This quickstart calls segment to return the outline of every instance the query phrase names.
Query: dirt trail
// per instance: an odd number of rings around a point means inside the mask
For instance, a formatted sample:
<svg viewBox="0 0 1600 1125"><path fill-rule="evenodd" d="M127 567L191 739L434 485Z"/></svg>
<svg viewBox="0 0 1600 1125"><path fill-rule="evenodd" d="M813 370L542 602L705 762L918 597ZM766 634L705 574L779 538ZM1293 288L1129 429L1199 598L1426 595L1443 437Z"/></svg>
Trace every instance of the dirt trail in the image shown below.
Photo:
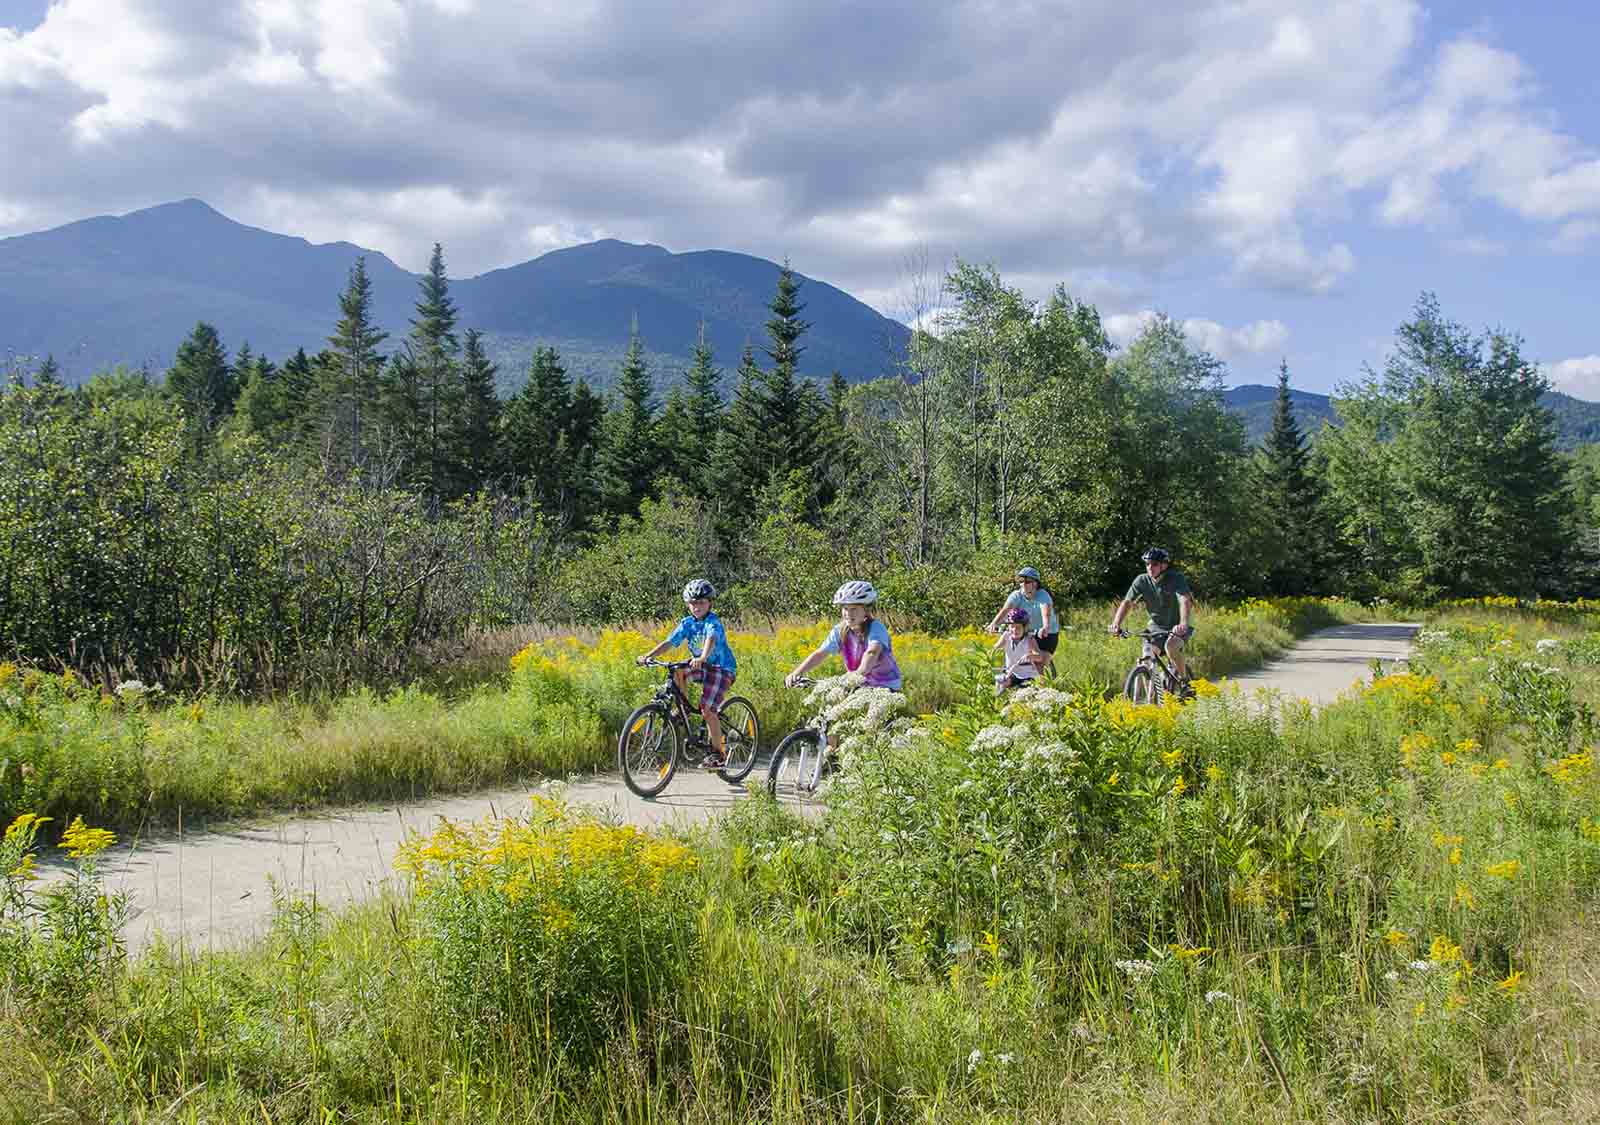
<svg viewBox="0 0 1600 1125"><path fill-rule="evenodd" d="M523 810L530 796L528 788L512 788L415 802L336 809L319 815L259 820L209 827L204 831L139 841L107 852L102 861L108 888L126 891L132 911L125 936L135 952L159 934L184 939L192 949L236 946L263 932L271 917L272 884L331 906L361 899L393 880L395 850L409 833L430 831L440 819L469 820ZM1281 658L1233 680L1249 691L1265 688L1322 705L1368 674L1373 659L1389 663L1406 658L1416 625L1376 624L1334 627L1306 637ZM608 808L626 822L642 825L703 822L729 807L742 792L707 772L684 768L657 801L634 798L613 774L576 780L565 787L571 801Z"/></svg>

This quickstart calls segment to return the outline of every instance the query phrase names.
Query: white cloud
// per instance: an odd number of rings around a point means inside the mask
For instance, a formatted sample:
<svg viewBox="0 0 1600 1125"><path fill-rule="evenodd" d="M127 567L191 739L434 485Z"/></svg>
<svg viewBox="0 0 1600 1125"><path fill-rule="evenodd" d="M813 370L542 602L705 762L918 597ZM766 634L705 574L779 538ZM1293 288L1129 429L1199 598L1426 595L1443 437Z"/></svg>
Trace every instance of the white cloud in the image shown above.
<svg viewBox="0 0 1600 1125"><path fill-rule="evenodd" d="M1290 333L1287 325L1278 320L1261 320L1236 328L1229 328L1215 321L1203 318L1187 318L1179 323L1190 344L1224 360L1278 351L1287 343ZM1160 314L1151 308L1136 312L1111 315L1103 318L1103 325L1109 337L1119 346L1126 346L1149 326Z"/></svg>
<svg viewBox="0 0 1600 1125"><path fill-rule="evenodd" d="M1579 220L1565 223L1548 242L1549 247L1559 253L1579 253L1585 251L1588 247L1600 234L1600 220Z"/></svg>
<svg viewBox="0 0 1600 1125"><path fill-rule="evenodd" d="M1542 371L1556 390L1590 401L1600 401L1600 353L1572 358L1541 366Z"/></svg>

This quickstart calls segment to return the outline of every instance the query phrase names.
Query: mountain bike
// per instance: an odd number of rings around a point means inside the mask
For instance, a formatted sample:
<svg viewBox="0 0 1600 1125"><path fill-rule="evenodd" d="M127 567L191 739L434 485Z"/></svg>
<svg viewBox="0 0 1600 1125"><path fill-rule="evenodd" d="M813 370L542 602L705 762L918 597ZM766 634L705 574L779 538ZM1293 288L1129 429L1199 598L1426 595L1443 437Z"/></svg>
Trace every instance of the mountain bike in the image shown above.
<svg viewBox="0 0 1600 1125"><path fill-rule="evenodd" d="M1194 693L1187 678L1179 678L1165 660L1164 647L1171 630L1161 629L1146 629L1137 634L1143 643L1141 656L1127 674L1123 687L1123 695L1132 702L1138 704L1160 704L1169 692L1181 699L1192 698ZM1126 630L1118 629L1116 635L1125 639L1131 635Z"/></svg>
<svg viewBox="0 0 1600 1125"><path fill-rule="evenodd" d="M663 792L683 760L699 766L711 749L704 722L678 686L673 672L689 665L689 660L668 662L649 660L645 666L665 668L665 679L650 701L633 711L624 722L618 741L617 762L627 788L646 800ZM724 764L715 772L729 784L738 784L752 771L759 746L760 731L757 713L749 699L731 695L717 708L724 739Z"/></svg>
<svg viewBox="0 0 1600 1125"><path fill-rule="evenodd" d="M825 714L819 714L810 726L803 726L788 734L774 749L768 770L767 789L774 797L788 796L807 798L815 794L825 773L831 772L832 758L827 738L828 721ZM799 688L810 688L816 681L803 677L794 684Z"/></svg>

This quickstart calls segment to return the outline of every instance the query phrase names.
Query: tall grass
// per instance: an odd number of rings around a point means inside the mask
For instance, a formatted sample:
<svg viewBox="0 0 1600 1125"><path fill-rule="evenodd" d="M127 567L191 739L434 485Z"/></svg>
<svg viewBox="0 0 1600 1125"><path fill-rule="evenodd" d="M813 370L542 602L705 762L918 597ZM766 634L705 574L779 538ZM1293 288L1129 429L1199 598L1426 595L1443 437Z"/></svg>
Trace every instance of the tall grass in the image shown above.
<svg viewBox="0 0 1600 1125"><path fill-rule="evenodd" d="M152 686L126 682L114 694L65 676L0 664L0 819L28 810L66 821L76 815L123 829L217 816L354 801L404 799L609 767L620 722L658 683L660 672L635 667L632 661L668 629L556 634L544 629L504 635L498 643L523 640L502 678L454 695L415 686L382 694L363 690L329 702L254 703L213 698L170 700ZM1347 602L1257 601L1207 614L1194 648L1198 669L1224 674L1272 656L1308 629L1363 613ZM820 641L829 626L815 623L732 635L740 669L735 691L753 698L771 742L800 722L802 694L782 688L782 676ZM913 710L926 713L950 706L986 676L990 637L971 630L949 637L901 633L895 643ZM1134 656L1132 645L1104 637L1104 613L1084 608L1073 613L1056 662L1063 679L1112 687Z"/></svg>

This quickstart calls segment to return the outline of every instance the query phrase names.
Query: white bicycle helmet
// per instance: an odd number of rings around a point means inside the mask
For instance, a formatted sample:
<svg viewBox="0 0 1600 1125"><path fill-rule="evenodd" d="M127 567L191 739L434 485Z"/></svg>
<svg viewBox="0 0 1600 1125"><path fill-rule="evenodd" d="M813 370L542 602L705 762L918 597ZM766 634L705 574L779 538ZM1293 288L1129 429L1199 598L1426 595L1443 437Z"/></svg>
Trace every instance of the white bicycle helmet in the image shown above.
<svg viewBox="0 0 1600 1125"><path fill-rule="evenodd" d="M877 602L877 592L870 582L859 580L850 580L841 585L833 596L832 603L837 606L850 605L871 605Z"/></svg>
<svg viewBox="0 0 1600 1125"><path fill-rule="evenodd" d="M703 578L690 579L683 589L682 598L686 604L694 600L715 598L716 592L711 582Z"/></svg>

